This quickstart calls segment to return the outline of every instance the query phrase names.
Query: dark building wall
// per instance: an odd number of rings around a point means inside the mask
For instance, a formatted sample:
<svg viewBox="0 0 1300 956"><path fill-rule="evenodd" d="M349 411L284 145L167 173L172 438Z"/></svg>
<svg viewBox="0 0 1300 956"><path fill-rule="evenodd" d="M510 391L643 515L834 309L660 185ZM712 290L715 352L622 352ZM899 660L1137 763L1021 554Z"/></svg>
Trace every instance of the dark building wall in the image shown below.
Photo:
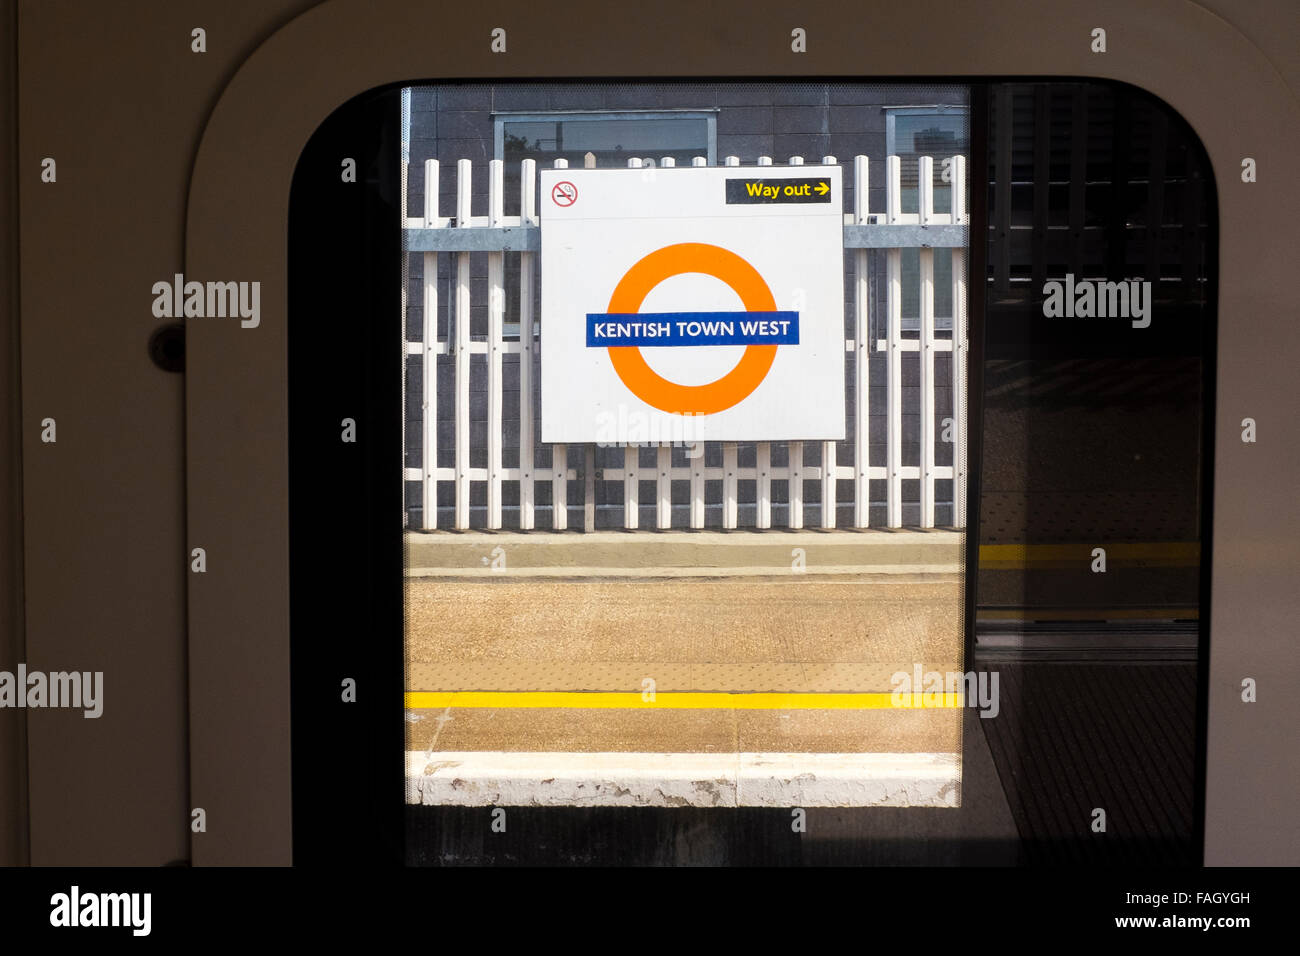
<svg viewBox="0 0 1300 956"><path fill-rule="evenodd" d="M718 84L582 84L448 85L411 88L409 215L420 214L425 159L437 159L443 169L440 179L440 208L445 216L455 210L454 166L459 159L470 158L475 165L473 214L485 214L487 198L486 163L494 157L493 118L498 112L590 110L717 110L717 159L734 154L746 166L767 155L780 165L796 154L811 164L830 154L846 165L845 209L853 210L852 158L860 153L878 161L885 156L886 106L966 105L967 89L957 86L796 83L786 84ZM879 175L872 180L870 202L873 211L884 209L884 179Z"/></svg>

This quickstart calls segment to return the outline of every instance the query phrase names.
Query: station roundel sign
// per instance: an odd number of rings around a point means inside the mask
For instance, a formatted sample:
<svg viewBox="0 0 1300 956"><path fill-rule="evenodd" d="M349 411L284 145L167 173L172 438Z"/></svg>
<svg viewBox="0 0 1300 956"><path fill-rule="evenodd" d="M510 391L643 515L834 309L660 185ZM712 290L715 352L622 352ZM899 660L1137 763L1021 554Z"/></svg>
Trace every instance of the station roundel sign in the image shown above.
<svg viewBox="0 0 1300 956"><path fill-rule="evenodd" d="M607 350L617 376L634 395L658 410L672 414L708 415L732 408L754 392L771 370L778 345L749 344L735 366L722 377L704 385L685 385L665 379L648 366L638 346L610 346ZM769 286L752 264L738 254L719 246L701 243L680 243L659 248L634 264L615 287L608 306L609 313L636 314L649 293L662 282L680 274L697 273L720 279L736 292L748 312L776 312L775 301Z"/></svg>

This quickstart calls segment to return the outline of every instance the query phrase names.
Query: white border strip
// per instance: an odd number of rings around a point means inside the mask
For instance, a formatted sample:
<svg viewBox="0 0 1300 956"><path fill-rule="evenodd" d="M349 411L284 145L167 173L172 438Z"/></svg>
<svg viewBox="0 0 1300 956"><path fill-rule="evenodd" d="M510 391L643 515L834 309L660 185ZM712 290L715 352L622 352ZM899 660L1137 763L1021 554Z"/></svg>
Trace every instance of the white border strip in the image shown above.
<svg viewBox="0 0 1300 956"><path fill-rule="evenodd" d="M960 807L961 759L956 753L646 753L460 752L407 751L407 804L477 806L531 806L860 807L871 806Z"/></svg>

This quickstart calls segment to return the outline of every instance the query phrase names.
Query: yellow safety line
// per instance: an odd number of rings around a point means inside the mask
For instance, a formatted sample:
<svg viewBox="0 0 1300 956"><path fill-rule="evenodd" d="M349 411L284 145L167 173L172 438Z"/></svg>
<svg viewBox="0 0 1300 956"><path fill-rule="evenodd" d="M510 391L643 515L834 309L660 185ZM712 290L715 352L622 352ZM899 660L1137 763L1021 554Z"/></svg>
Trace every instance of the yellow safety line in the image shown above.
<svg viewBox="0 0 1300 956"><path fill-rule="evenodd" d="M909 708L950 708L963 706L963 695L958 693L908 693L896 695L886 692L864 693L735 693L713 692L658 692L651 701L638 692L457 692L405 692L405 705L408 709L471 708L646 709L797 710L845 710Z"/></svg>
<svg viewBox="0 0 1300 956"><path fill-rule="evenodd" d="M1051 620L1079 620L1168 619L1196 619L1200 616L1197 608L1103 608L1069 609L1005 608L988 608L977 611L977 619L984 620L1024 619Z"/></svg>
<svg viewBox="0 0 1300 956"><path fill-rule="evenodd" d="M1011 569L1028 566L1070 566L1079 561L1089 562L1094 543L1028 545L1022 544L984 545L979 547L980 567L991 569ZM1099 542L1106 550L1107 560L1164 567L1193 566L1199 562L1200 552L1199 542L1143 542L1107 544Z"/></svg>

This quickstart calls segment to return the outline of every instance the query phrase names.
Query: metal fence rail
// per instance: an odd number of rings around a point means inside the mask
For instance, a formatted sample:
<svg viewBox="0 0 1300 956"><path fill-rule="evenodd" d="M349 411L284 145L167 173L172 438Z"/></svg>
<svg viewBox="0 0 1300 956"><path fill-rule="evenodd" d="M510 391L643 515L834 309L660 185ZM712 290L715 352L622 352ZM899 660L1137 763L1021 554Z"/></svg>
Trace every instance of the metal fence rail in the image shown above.
<svg viewBox="0 0 1300 956"><path fill-rule="evenodd" d="M845 249L853 279L845 345L853 397L846 424L852 462L838 463L836 442L752 442L754 464L741 464L738 442L711 442L690 451L668 445L623 447L619 464L597 468L597 446L536 445L537 408L534 390L538 346L534 310L540 240L534 160L521 162L520 216L504 216L504 163L495 159L488 164L487 216L471 215L472 163L464 158L457 163L454 218L439 211L439 163L425 161L422 215L404 219L404 250L423 257L423 329L421 341L406 341L406 354L422 367L420 465L406 468L407 481L420 483L420 529L438 529L438 483L452 485L451 528L502 529L506 485L517 482L519 529L536 529L538 512L549 513L551 531L569 528L569 508L582 507L584 531L596 529L597 482L622 487L622 528L638 528L642 506L654 506L654 528L673 528L674 506L687 514L679 526L705 528L707 508L720 508L722 528L740 528L740 484L754 481L753 528L773 528L773 510L783 510L787 528L805 528L805 510L815 508L820 528L835 529L839 482L853 483L852 528L869 527L871 481L884 481L886 527L903 527L904 481L919 482L919 527L935 527L936 482L951 481L952 526L964 524L966 488L966 253L969 218L965 208L965 157L944 160L944 180L951 184L951 213L934 212L934 163L931 157L918 158L918 213L902 213L901 162L895 155L885 160L886 209L873 214L868 208L869 158L857 155L853 165L853 213L845 215ZM870 465L871 432L870 351L885 353L885 463ZM506 468L503 363L505 355L519 356L518 465ZM919 463L903 465L904 363L914 363L919 384ZM471 467L471 370L486 370L487 411L485 465ZM901 253L908 248L919 249L919 329L915 337L903 333ZM949 335L936 334L934 251L951 248L953 320ZM471 256L487 257L487 329L484 337L471 336ZM874 256L885 256L886 312L883 338L870 342L870 263ZM438 256L452 256L452 307L448 336L438 337ZM518 253L517 340L505 338L506 253ZM937 422L935 357L950 352L951 416ZM452 366L452 408L439 408L438 356ZM438 422L451 424L455 446L450 461L438 461ZM485 508L470 509L474 485L486 485ZM819 503L805 504L805 482L817 483ZM938 450L951 444L951 464L937 464ZM654 495L643 501L642 482L653 483ZM407 167L402 165L402 194L407 196ZM471 525L471 512L482 511L480 523ZM639 169L647 161L632 158L628 166ZM738 157L726 157L726 166L740 166ZM784 502L773 494L784 486Z"/></svg>

